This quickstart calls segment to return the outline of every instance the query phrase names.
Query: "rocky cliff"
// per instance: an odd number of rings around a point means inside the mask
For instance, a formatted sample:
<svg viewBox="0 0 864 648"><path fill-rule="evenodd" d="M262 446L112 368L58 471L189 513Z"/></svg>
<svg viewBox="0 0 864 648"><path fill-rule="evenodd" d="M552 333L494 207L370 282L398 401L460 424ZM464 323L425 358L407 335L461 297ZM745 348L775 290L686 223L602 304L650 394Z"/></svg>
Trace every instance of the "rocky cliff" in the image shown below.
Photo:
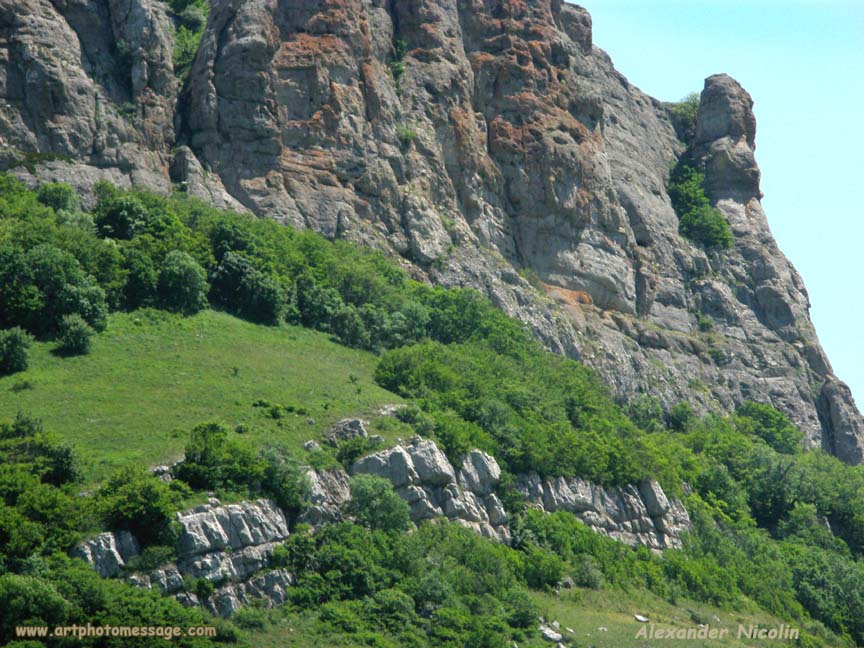
<svg viewBox="0 0 864 648"><path fill-rule="evenodd" d="M720 74L707 79L692 140L680 142L667 108L629 84L592 40L591 20L585 9L556 0L416 0L214 0L197 55L184 83L175 78L171 62L174 27L166 6L153 0L0 0L0 161L28 181L64 180L86 191L98 177L166 192L174 185L213 202L381 248L401 257L419 279L480 289L505 311L524 320L547 346L596 367L622 399L650 393L667 406L687 398L703 411L728 411L745 400L768 401L789 415L811 442L854 464L863 460L864 424L847 387L834 376L808 316L808 297L800 277L778 249L761 207L752 98L733 80ZM669 170L687 146L705 174L709 196L731 224L735 245L726 252L707 252L681 237L666 187ZM699 316L713 318L713 331L700 331Z"/></svg>

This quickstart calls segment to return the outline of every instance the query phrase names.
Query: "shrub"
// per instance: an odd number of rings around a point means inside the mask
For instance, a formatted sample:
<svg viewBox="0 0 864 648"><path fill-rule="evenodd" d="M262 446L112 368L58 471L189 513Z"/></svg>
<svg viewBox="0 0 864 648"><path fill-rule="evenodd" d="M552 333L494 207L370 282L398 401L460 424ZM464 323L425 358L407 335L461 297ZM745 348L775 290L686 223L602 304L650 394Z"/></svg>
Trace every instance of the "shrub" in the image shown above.
<svg viewBox="0 0 864 648"><path fill-rule="evenodd" d="M409 510L407 503L395 493L390 482L383 478L370 475L355 475L350 481L351 500L348 504L348 512L362 525L374 530L379 530L397 532L407 529L410 523Z"/></svg>
<svg viewBox="0 0 864 648"><path fill-rule="evenodd" d="M27 370L29 357L29 350L32 338L29 334L19 327L6 330L0 330L0 375L9 374Z"/></svg>
<svg viewBox="0 0 864 648"><path fill-rule="evenodd" d="M150 256L136 249L128 249L124 251L123 268L126 274L123 290L123 305L129 309L134 309L151 304L156 295L158 280L158 273Z"/></svg>
<svg viewBox="0 0 864 648"><path fill-rule="evenodd" d="M733 237L727 221L717 209L712 207L704 188L704 174L695 169L689 161L682 159L671 172L668 188L668 192L674 208L679 218L679 234L704 247L724 249L731 247L733 243Z"/></svg>
<svg viewBox="0 0 864 648"><path fill-rule="evenodd" d="M736 422L739 430L748 434L754 434L764 440L771 447L779 453L792 454L800 449L803 439L803 435L789 420L786 416L771 405L749 401L741 405L736 412L739 418Z"/></svg>
<svg viewBox="0 0 864 648"><path fill-rule="evenodd" d="M708 207L702 207L695 211L690 212L681 217L679 224L679 230L682 235L706 248L713 248L726 249L732 247L734 241L728 223L723 215L716 208Z"/></svg>
<svg viewBox="0 0 864 648"><path fill-rule="evenodd" d="M129 240L143 231L147 224L148 214L146 209L142 203L136 196L106 189L102 186L97 205L95 222L100 234L106 237L123 240Z"/></svg>
<svg viewBox="0 0 864 648"><path fill-rule="evenodd" d="M402 124L396 126L396 132L397 138L403 147L407 147L417 138L417 134L415 130L409 126Z"/></svg>
<svg viewBox="0 0 864 648"><path fill-rule="evenodd" d="M207 307L207 298L208 286L204 269L187 253L176 250L167 254L158 278L158 292L161 303L168 309L187 314L194 314Z"/></svg>
<svg viewBox="0 0 864 648"><path fill-rule="evenodd" d="M173 64L175 75L180 78L184 78L189 71L196 55L201 38L203 32L187 28L184 24L176 32L175 48L173 54Z"/></svg>
<svg viewBox="0 0 864 648"><path fill-rule="evenodd" d="M92 346L92 337L96 331L79 315L73 314L62 317L59 332L57 339L57 352L67 355L85 355L90 353Z"/></svg>
<svg viewBox="0 0 864 648"><path fill-rule="evenodd" d="M259 451L259 459L264 463L264 476L262 482L262 487L264 491L272 496L280 508L292 517L300 513L307 504L310 493L310 485L303 467L291 453L283 446L273 446Z"/></svg>
<svg viewBox="0 0 864 648"><path fill-rule="evenodd" d="M120 470L113 475L98 493L103 516L110 527L130 530L143 544L156 543L168 530L169 524L182 499L181 494L166 483L143 470L131 467Z"/></svg>
<svg viewBox="0 0 864 648"><path fill-rule="evenodd" d="M191 432L185 448L185 459L176 469L177 477L194 488L209 489L247 485L259 490L265 471L265 464L254 456L251 449L228 439L227 429L218 422L199 424ZM277 496L281 493L280 488L289 488L286 484L280 485L285 476L282 472L288 468L278 465L273 458L275 468L270 477ZM288 501L287 493L282 493Z"/></svg>
<svg viewBox="0 0 864 648"><path fill-rule="evenodd" d="M695 129L698 112L702 98L698 92L693 92L684 97L680 102L667 104L672 117L673 124L680 139L685 142L691 141L695 134Z"/></svg>

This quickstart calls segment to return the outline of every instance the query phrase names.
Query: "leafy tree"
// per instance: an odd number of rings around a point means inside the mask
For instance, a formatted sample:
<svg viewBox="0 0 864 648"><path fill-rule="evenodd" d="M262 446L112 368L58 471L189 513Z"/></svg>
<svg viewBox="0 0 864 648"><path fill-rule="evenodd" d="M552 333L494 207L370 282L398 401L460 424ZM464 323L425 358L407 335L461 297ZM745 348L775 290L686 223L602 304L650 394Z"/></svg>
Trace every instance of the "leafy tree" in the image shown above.
<svg viewBox="0 0 864 648"><path fill-rule="evenodd" d="M51 245L43 244L26 251L9 245L0 247L0 326L20 326L38 335L55 334L63 315L78 314L98 331L105 330L107 310L104 291L88 276L83 272L77 260L70 254Z"/></svg>
<svg viewBox="0 0 864 648"><path fill-rule="evenodd" d="M149 305L154 301L157 292L158 274L154 263L151 257L140 250L132 248L126 248L123 254L123 268L126 274L126 278L123 288L123 303L126 308L133 309Z"/></svg>
<svg viewBox="0 0 864 648"><path fill-rule="evenodd" d="M260 489L267 465L256 458L249 448L229 439L227 429L218 422L197 425L191 432L185 448L185 458L176 470L177 476L194 488L208 489L247 485L256 491ZM286 503L291 503L296 498L299 504L301 494L292 493L291 472L292 468L289 457L281 450L272 450L261 453L271 462L268 481L274 496L285 498ZM298 489L303 487L299 484L294 484Z"/></svg>
<svg viewBox="0 0 864 648"><path fill-rule="evenodd" d="M383 478L371 475L355 475L350 481L351 500L348 505L348 512L361 524L371 529L392 532L404 531L410 524L409 509L407 503L393 491L393 487L389 481Z"/></svg>
<svg viewBox="0 0 864 648"><path fill-rule="evenodd" d="M771 447L778 452L792 454L800 450L803 439L802 433L794 427L787 417L771 405L748 401L739 407L737 411L738 418L736 422L739 430L747 434L753 434L761 438Z"/></svg>
<svg viewBox="0 0 864 648"><path fill-rule="evenodd" d="M148 211L139 199L133 195L118 192L112 188L106 188L103 185L101 194L97 191L98 199L95 222L100 234L106 237L122 240L129 240L144 231L148 221Z"/></svg>
<svg viewBox="0 0 864 648"><path fill-rule="evenodd" d="M161 302L167 309L188 314L194 314L207 307L207 296L208 288L205 271L188 253L175 250L167 255L162 265L158 280L158 294Z"/></svg>
<svg viewBox="0 0 864 648"><path fill-rule="evenodd" d="M14 373L27 370L29 357L29 349L32 342L32 337L19 327L6 330L0 330L0 375Z"/></svg>
<svg viewBox="0 0 864 648"><path fill-rule="evenodd" d="M255 321L267 324L278 324L284 319L287 307L287 298L284 290L277 280L257 270L247 258L236 252L230 251L225 253L217 268L211 276L211 297L215 303L219 304L240 316Z"/></svg>

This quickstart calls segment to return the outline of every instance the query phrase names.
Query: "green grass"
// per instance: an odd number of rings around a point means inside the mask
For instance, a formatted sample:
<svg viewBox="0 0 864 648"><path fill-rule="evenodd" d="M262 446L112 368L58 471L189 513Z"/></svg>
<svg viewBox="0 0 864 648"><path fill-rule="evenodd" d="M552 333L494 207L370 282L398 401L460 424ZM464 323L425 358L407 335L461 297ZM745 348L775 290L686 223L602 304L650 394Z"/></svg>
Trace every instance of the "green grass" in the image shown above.
<svg viewBox="0 0 864 648"><path fill-rule="evenodd" d="M87 482L99 481L119 466L129 463L152 465L180 458L188 431L198 423L218 419L233 428L242 423L248 430L236 437L256 445L278 441L298 450L304 440L316 437L335 421L346 416L370 415L383 404L403 402L401 398L377 386L371 377L378 358L371 353L350 349L332 342L327 335L295 326L268 327L251 324L223 313L207 311L188 319L152 309L111 315L108 330L95 338L91 355L63 359L52 354L53 343L35 343L28 371L0 378L0 419L10 419L20 410L43 419L46 428L63 436L78 449ZM282 411L282 419L271 418L267 407L252 407L257 400L309 410L307 415Z"/></svg>
<svg viewBox="0 0 864 648"><path fill-rule="evenodd" d="M762 628L779 628L781 624L799 629L803 634L806 628L795 622L784 621L763 612L730 611L691 601L681 601L674 605L648 592L640 590L626 592L616 589L586 590L562 590L560 596L544 593L534 593L535 602L541 615L550 622L556 620L560 623L562 634L574 640L577 646L591 646L595 648L644 648L655 645L675 645L696 648L723 646L731 648L765 648L797 645L794 640L737 639L738 625L758 624ZM657 638L651 640L635 637L644 624L635 621L634 614L646 616L657 627L665 630L698 628L699 624L706 624L711 628L728 629L728 637L711 640L684 640ZM838 641L827 645L845 645ZM525 643L526 647L536 645ZM566 628L574 630L571 634Z"/></svg>

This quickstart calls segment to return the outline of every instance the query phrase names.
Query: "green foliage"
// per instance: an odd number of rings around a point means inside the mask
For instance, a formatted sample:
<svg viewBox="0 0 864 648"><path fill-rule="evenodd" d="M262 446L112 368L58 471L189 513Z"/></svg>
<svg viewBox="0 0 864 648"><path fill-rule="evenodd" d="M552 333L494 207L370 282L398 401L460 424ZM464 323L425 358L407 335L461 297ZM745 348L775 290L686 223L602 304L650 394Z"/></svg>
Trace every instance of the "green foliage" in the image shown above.
<svg viewBox="0 0 864 648"><path fill-rule="evenodd" d="M37 200L42 204L52 209L56 212L61 210L74 211L79 208L79 199L73 188L67 184L63 183L47 183L40 186L37 193Z"/></svg>
<svg viewBox="0 0 864 648"><path fill-rule="evenodd" d="M169 485L143 470L131 467L116 472L99 491L97 497L100 510L106 523L110 528L130 530L142 544L152 544L164 539L170 532L170 523L185 494L181 486Z"/></svg>
<svg viewBox="0 0 864 648"><path fill-rule="evenodd" d="M746 434L753 434L761 438L772 448L778 452L788 454L793 454L801 448L803 441L803 436L800 431L795 428L786 416L770 405L751 402L747 402L738 408L737 413L739 419L736 423L739 430Z"/></svg>
<svg viewBox="0 0 864 648"><path fill-rule="evenodd" d="M477 342L444 344L430 342L385 353L375 373L379 384L406 397L417 399L423 410L430 415L431 429L453 461L457 461L465 450L476 447L489 451L514 474L534 471L546 475L578 475L606 484L631 483L649 474L664 474L663 459L619 408L595 374L579 364L541 350L539 345L524 340L522 331L504 330L477 331L477 323L487 324L481 315L470 325L452 332L460 338L474 333ZM433 312L433 330L440 326L439 337L449 338L450 325L436 320L437 308ZM499 352L492 345L511 351L522 349L516 357Z"/></svg>
<svg viewBox="0 0 864 648"><path fill-rule="evenodd" d="M679 230L683 236L707 248L726 249L732 247L734 241L727 221L717 209L712 207L704 207L695 211L684 214L680 219Z"/></svg>
<svg viewBox="0 0 864 648"><path fill-rule="evenodd" d="M64 355L85 355L91 352L92 344L92 338L95 333L94 329L78 314L74 314L64 316L61 321L57 338L57 352Z"/></svg>
<svg viewBox="0 0 864 648"><path fill-rule="evenodd" d="M394 492L391 482L383 478L371 475L356 475L350 479L351 499L348 506L348 511L358 523L370 529L391 532L397 532L404 531L410 525L409 510L407 503L398 495Z"/></svg>
<svg viewBox="0 0 864 648"><path fill-rule="evenodd" d="M230 251L225 254L211 277L211 301L225 307L239 316L265 324L277 325L283 321L287 307L287 298L284 290L277 280L264 274L255 268L249 260L240 254Z"/></svg>
<svg viewBox="0 0 864 648"><path fill-rule="evenodd" d="M196 489L231 488L250 484L259 485L264 475L265 465L255 457L251 449L228 438L228 431L221 423L212 422L196 426L191 432L185 448L185 459L176 469L176 476ZM272 450L269 454L273 462L270 479L274 485L280 483L280 479L289 479L288 471L291 469L286 457L277 450ZM286 500L290 501L291 496L285 493ZM290 488L286 482L285 489Z"/></svg>
<svg viewBox="0 0 864 648"><path fill-rule="evenodd" d="M207 300L208 286L204 269L187 253L180 251L173 251L166 256L158 276L157 290L161 304L170 310L187 314L194 314L207 307Z"/></svg>
<svg viewBox="0 0 864 648"><path fill-rule="evenodd" d="M185 78L189 71L199 46L207 20L209 9L209 3L205 0L170 0L169 5L180 24L175 34L175 46L173 54L173 62L175 75L181 79Z"/></svg>
<svg viewBox="0 0 864 648"><path fill-rule="evenodd" d="M402 146L406 148L417 138L417 132L411 126L404 124L399 124L396 128L396 132L397 138Z"/></svg>
<svg viewBox="0 0 864 648"><path fill-rule="evenodd" d="M682 159L671 172L668 188L669 195L679 219L679 231L681 235L706 248L726 249L731 247L734 241L727 221L719 211L711 205L704 188L704 175L686 161Z"/></svg>
<svg viewBox="0 0 864 648"><path fill-rule="evenodd" d="M259 459L264 465L262 484L263 490L273 497L279 507L291 517L298 515L307 504L310 494L310 485L305 473L305 467L283 446L272 446L259 451Z"/></svg>
<svg viewBox="0 0 864 648"><path fill-rule="evenodd" d="M30 346L32 342L32 336L18 326L7 330L0 330L0 375L26 371L28 364L28 354Z"/></svg>
<svg viewBox="0 0 864 648"><path fill-rule="evenodd" d="M679 102L667 105L671 114L676 131L680 139L685 142L689 142L694 138L697 116L701 101L701 95L696 92L692 92L685 97Z"/></svg>
<svg viewBox="0 0 864 648"><path fill-rule="evenodd" d="M411 534L396 534L367 529L348 523L326 526L313 535L299 528L277 554L297 577L297 584L288 591L294 606L317 614L316 630L325 636L349 635L353 638L368 638L372 646L502 646L531 634L537 622L537 611L525 588L521 552L479 537L472 531L451 523L438 524L423 524Z"/></svg>
<svg viewBox="0 0 864 648"><path fill-rule="evenodd" d="M85 274L77 260L69 253L50 245L38 245L27 250L3 244L0 248L0 327L20 326L37 335L54 335L64 315L78 314L97 330L104 330L107 312L104 293L91 277Z"/></svg>

